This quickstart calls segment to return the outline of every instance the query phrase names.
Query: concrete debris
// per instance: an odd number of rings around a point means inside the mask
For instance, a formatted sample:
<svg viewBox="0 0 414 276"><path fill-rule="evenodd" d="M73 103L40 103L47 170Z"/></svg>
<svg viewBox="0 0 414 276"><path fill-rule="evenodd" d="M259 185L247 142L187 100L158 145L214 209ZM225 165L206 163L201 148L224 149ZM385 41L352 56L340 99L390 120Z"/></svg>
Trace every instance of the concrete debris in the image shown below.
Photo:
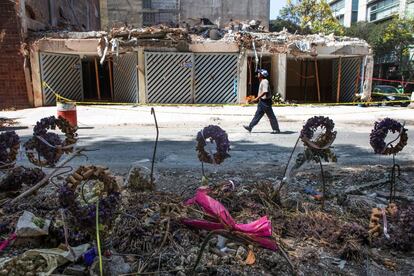
<svg viewBox="0 0 414 276"><path fill-rule="evenodd" d="M118 55L121 48L126 47L131 47L144 46L151 42L160 47L165 46L161 43L168 41L176 44L183 41L189 44L202 44L220 42L237 45L241 49L254 50L254 48L259 49L265 52L276 53L287 53L295 55L302 54L318 55L322 47L329 48L329 54L344 55L364 55L371 54L370 46L363 40L356 38L334 36L333 34L327 35L322 34L304 35L291 34L286 31L276 32L265 32L259 21L241 22L232 21L223 29L218 28L217 25L205 20L191 26L188 24L181 28L173 28L162 25L143 28L130 28L124 27L118 28L114 28L107 32L103 31L97 32L69 32L65 31L59 32L41 32L32 34L31 39L90 39L94 38L99 40L98 53L103 59L105 51Z"/></svg>
<svg viewBox="0 0 414 276"><path fill-rule="evenodd" d="M51 221L36 217L35 215L30 212L26 211L25 210L23 214L19 219L16 228L16 233L18 237L34 237L48 235L49 228L50 224Z"/></svg>

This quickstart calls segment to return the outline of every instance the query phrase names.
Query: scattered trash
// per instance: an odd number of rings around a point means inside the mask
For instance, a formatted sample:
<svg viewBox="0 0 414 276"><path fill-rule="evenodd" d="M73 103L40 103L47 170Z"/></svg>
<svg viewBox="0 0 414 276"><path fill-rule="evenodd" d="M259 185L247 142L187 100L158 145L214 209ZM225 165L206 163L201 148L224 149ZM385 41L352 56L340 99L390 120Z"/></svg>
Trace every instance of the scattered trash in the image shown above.
<svg viewBox="0 0 414 276"><path fill-rule="evenodd" d="M5 240L1 242L0 243L0 252L6 249L12 241L14 241L17 237L18 236L14 233L10 235L10 237Z"/></svg>
<svg viewBox="0 0 414 276"><path fill-rule="evenodd" d="M86 251L90 244L87 244L72 248L69 252L59 248L51 249L39 249L26 251L23 255L12 258L1 265L0 262L0 275L47 275L51 275L56 268L69 262L74 262Z"/></svg>
<svg viewBox="0 0 414 276"><path fill-rule="evenodd" d="M51 221L47 219L43 219L35 216L35 215L30 212L26 211L25 211L19 219L16 228L16 233L18 237L36 237L48 235L49 231L49 228Z"/></svg>

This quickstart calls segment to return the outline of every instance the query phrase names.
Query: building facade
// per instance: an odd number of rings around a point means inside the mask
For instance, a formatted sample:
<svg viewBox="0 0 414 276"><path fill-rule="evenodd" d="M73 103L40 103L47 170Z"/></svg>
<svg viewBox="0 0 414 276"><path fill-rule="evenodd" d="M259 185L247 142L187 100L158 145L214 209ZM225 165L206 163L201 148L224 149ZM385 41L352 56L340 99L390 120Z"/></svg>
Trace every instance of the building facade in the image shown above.
<svg viewBox="0 0 414 276"><path fill-rule="evenodd" d="M414 0L330 0L328 2L334 15L340 22L340 23L346 27L350 27L353 23L361 21L372 22L380 22L391 18L396 15L400 17L408 17L414 15Z"/></svg>
<svg viewBox="0 0 414 276"><path fill-rule="evenodd" d="M0 51L1 55L0 64L0 108L6 108L10 107L21 108L35 105L33 101L32 79L30 65L30 49L26 43L26 38L33 32L63 29L71 31L81 31L98 30L100 26L99 15L99 0L81 0L77 1L61 0L18 0L14 1L6 0L0 0Z"/></svg>
<svg viewBox="0 0 414 276"><path fill-rule="evenodd" d="M199 22L201 18L206 18L221 28L234 19L243 21L248 20L260 20L262 25L268 28L270 17L270 0L258 0L254 1L250 0L229 1L221 0L124 0L100 0L101 4L102 25L103 29L118 26L124 26L143 27L161 24L176 25L185 22L190 24Z"/></svg>

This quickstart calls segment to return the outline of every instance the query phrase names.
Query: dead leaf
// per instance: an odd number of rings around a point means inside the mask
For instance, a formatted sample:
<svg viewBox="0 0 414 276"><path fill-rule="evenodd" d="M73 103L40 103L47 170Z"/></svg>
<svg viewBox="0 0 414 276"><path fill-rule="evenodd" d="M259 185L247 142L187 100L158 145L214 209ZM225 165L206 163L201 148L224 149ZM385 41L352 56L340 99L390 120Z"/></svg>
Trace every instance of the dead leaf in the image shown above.
<svg viewBox="0 0 414 276"><path fill-rule="evenodd" d="M245 261L246 264L248 265L252 265L256 262L256 258L254 252L250 249L249 249L247 257Z"/></svg>

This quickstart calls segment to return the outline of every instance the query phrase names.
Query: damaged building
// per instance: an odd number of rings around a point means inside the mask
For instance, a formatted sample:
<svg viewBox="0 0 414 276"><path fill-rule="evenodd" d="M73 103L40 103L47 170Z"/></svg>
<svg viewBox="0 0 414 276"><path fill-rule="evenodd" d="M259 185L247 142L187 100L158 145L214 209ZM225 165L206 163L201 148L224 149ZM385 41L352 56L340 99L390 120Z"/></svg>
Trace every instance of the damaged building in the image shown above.
<svg viewBox="0 0 414 276"><path fill-rule="evenodd" d="M103 102L141 104L232 104L245 103L247 96L257 94L258 82L255 72L259 68L266 68L270 73L271 91L279 93L284 100L297 103L338 102L351 102L356 94L362 94L365 100L370 97L373 61L370 47L366 42L358 39L321 35L294 35L286 32L274 33L265 32L263 26L258 26L257 21L235 23L231 22L222 28L213 27L208 24L194 25L189 28L172 28L163 26L140 28L121 27L103 31L86 31L96 29L99 22L92 11L95 4L89 4L89 23L75 24L68 31L56 30L51 19L42 23L49 26L50 31L38 31L34 28L25 43L16 42L11 51L19 57L18 62L6 59L19 73L7 78L6 86L0 92L0 107L18 107L55 105L57 95L71 100L98 103ZM22 9L10 4L10 9L16 17L17 23ZM9 87L15 84L20 86L16 89Z"/></svg>
<svg viewBox="0 0 414 276"><path fill-rule="evenodd" d="M371 90L372 58L369 45L359 39L318 35L299 36L284 32L278 33L256 32L254 30L237 32L227 31L221 39L214 40L195 34L190 34L186 29L158 28L132 29L120 28L110 32L50 33L35 41L30 45L34 99L35 106L55 104L55 92L63 97L79 101L131 103L215 104L234 103L244 103L247 96L257 93L258 81L255 77L255 73L258 68L266 68L270 73L270 81L273 91L278 92L284 100L301 103L330 102L351 102L356 94L364 93L367 98Z"/></svg>
<svg viewBox="0 0 414 276"><path fill-rule="evenodd" d="M102 29L124 26L139 27L152 26L160 24L175 26L182 25L192 25L203 22L222 28L229 23L233 22L257 20L261 22L264 28L268 29L269 25L270 16L269 12L270 8L270 0L258 0L254 1L248 0L229 1L221 0L214 0L210 1L200 0L100 0Z"/></svg>
<svg viewBox="0 0 414 276"><path fill-rule="evenodd" d="M34 106L33 87L31 79L30 52L26 42L30 37L30 33L42 30L58 30L87 31L100 29L99 0L80 0L76 1L62 0L0 0L0 50L1 54L0 67L0 108L7 108L11 107L18 108Z"/></svg>

